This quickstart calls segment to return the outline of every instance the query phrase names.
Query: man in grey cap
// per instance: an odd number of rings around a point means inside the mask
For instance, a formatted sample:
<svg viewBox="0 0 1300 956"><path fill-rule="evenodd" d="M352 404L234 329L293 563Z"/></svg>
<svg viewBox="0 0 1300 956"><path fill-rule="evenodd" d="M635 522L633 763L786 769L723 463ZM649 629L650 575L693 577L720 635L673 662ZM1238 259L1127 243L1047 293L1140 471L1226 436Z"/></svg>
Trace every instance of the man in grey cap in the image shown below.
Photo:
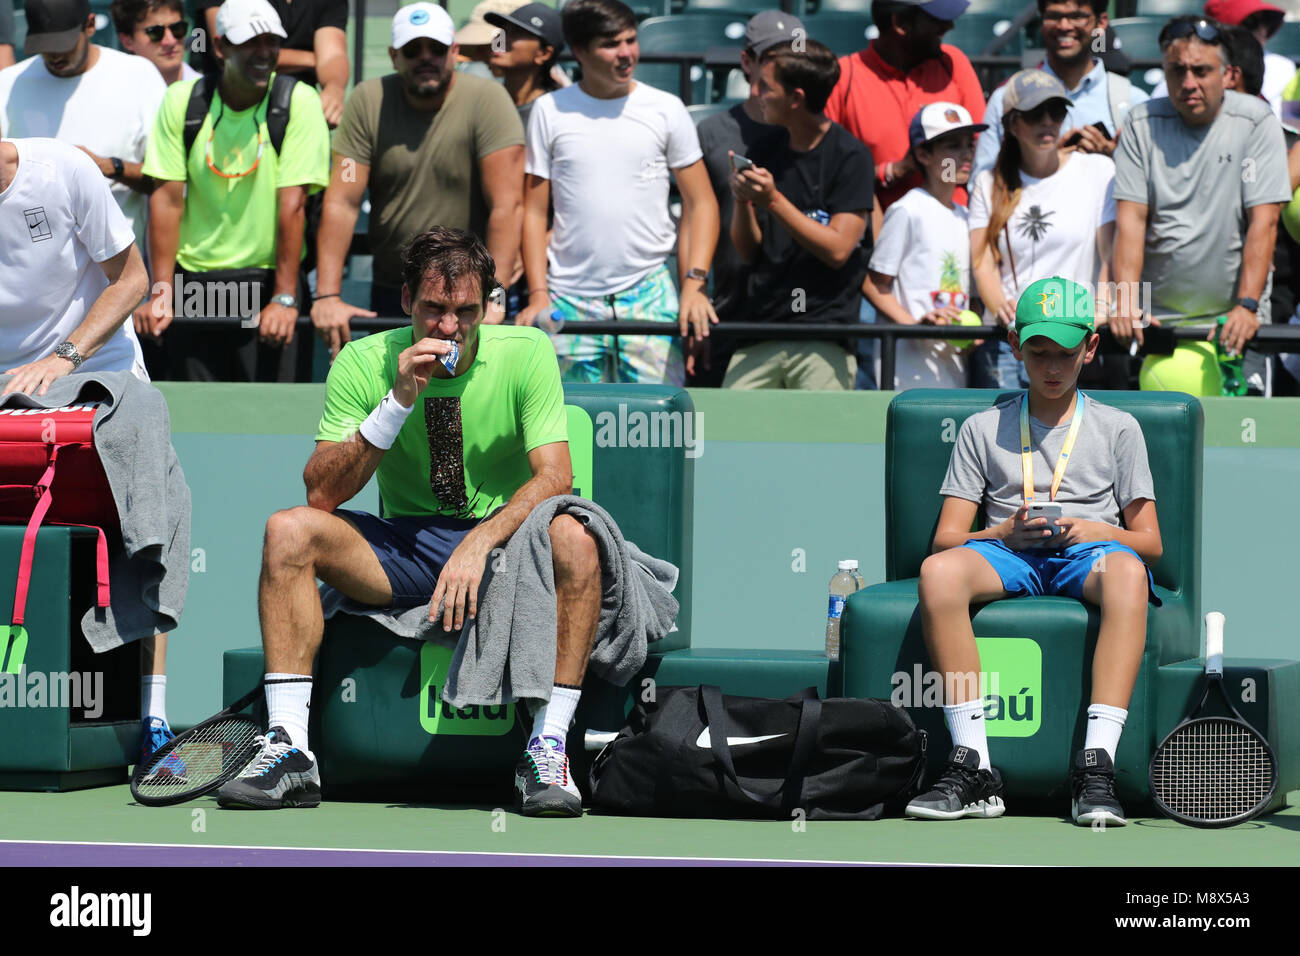
<svg viewBox="0 0 1300 956"><path fill-rule="evenodd" d="M745 320L744 307L748 268L740 261L730 240L730 227L735 206L730 184L732 170L729 153L748 157L758 148L788 137L785 128L764 123L755 87L759 60L765 51L778 43L788 41L795 43L808 37L801 21L792 14L772 10L758 13L749 20L745 32L745 45L741 53L741 68L750 86L750 98L724 112L710 117L699 124L698 134L706 168L719 205L721 226L713 261L713 303L720 322ZM734 346L726 337L701 339L689 384L697 386L720 386Z"/></svg>

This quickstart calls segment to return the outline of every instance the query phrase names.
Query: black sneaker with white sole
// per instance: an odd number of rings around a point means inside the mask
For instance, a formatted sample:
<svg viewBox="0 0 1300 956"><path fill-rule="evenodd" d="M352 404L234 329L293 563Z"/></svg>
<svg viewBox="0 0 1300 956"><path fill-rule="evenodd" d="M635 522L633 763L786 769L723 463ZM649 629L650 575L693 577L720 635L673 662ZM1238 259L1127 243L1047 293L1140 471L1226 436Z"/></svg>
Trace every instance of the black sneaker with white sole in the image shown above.
<svg viewBox="0 0 1300 956"><path fill-rule="evenodd" d="M1106 750L1099 748L1080 750L1076 755L1071 773L1072 805L1072 817L1079 826L1124 826L1127 822L1122 808L1114 792L1115 773L1113 763Z"/></svg>
<svg viewBox="0 0 1300 956"><path fill-rule="evenodd" d="M524 816L556 816L579 817L583 814L581 796L572 777L563 741L557 737L545 735L532 738L516 767L515 784L518 811Z"/></svg>
<svg viewBox="0 0 1300 956"><path fill-rule="evenodd" d="M278 726L270 729L266 735L257 739L263 749L240 776L224 784L217 793L218 805L225 808L259 809L302 808L317 807L321 801L320 777L314 756L294 746L285 730Z"/></svg>
<svg viewBox="0 0 1300 956"><path fill-rule="evenodd" d="M1005 814L1001 776L996 769L980 769L980 755L969 747L955 747L950 755L947 766L930 791L915 798L906 806L905 815L921 819L938 820L953 820L965 817L995 818Z"/></svg>

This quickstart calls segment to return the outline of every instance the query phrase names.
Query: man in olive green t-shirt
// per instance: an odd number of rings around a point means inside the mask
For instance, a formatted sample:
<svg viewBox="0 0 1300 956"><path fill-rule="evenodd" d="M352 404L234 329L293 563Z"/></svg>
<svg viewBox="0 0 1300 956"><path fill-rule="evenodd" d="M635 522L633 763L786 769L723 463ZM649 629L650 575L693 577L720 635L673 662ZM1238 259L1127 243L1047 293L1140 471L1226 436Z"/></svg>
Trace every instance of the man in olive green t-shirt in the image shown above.
<svg viewBox="0 0 1300 956"><path fill-rule="evenodd" d="M414 237L401 260L401 303L412 324L345 345L330 371L316 449L304 469L308 505L278 512L267 521L258 601L265 654L268 730L259 759L217 794L221 806L260 809L318 805L321 780L307 738L313 662L323 636L323 611L317 578L360 604L404 609L423 606L448 631L458 631L477 614L479 588L487 562L544 500L572 492L572 467L558 362L547 335L532 327L482 326L490 290L497 287L495 264L482 243L466 232L438 227ZM577 704L601 609L602 575L595 540L577 519L564 513L549 523L557 614L556 666L549 701L535 701L531 742L515 773L520 809L525 815L581 815L581 800L563 746ZM374 475L378 480L385 510L382 516L341 509Z"/></svg>
<svg viewBox="0 0 1300 956"><path fill-rule="evenodd" d="M403 5L394 16L389 54L397 73L360 83L350 94L333 145L333 164L317 243L318 279L311 319L333 356L350 337L349 322L354 316L400 315L401 278L397 271L401 248L410 238L435 225L465 230L479 237L495 260L501 285L509 286L521 241L524 131L510 96L497 82L454 72L456 47L452 22L445 10L430 2ZM369 312L346 302L340 296L343 267L366 189L370 192L369 236L374 268ZM498 324L505 314L494 305L485 321Z"/></svg>
<svg viewBox="0 0 1300 956"><path fill-rule="evenodd" d="M304 83L293 84L283 141L278 152L270 140L268 120L275 77L273 68L284 28L267 0L226 0L218 12L218 47L224 67L208 111L187 154L184 141L185 118L196 81L180 81L169 86L155 121L143 168L161 183L150 199L149 241L154 285L142 332L158 339L166 332L168 377L192 380L307 381L310 342L300 349L293 333L299 315L306 198L328 183L329 134L316 90ZM199 330L185 323L185 317L239 316L242 324ZM172 282L178 274L183 279L179 295Z"/></svg>

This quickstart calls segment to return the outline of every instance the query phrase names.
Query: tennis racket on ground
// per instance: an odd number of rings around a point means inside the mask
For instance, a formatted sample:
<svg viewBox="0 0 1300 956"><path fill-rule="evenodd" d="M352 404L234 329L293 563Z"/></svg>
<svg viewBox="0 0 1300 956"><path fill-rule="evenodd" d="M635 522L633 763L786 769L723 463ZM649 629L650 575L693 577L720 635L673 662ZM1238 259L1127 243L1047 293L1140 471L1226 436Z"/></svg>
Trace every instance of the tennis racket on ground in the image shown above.
<svg viewBox="0 0 1300 956"><path fill-rule="evenodd" d="M156 751L148 761L137 766L130 785L133 798L145 806L167 806L193 799L211 792L239 774L261 751L256 739L262 732L258 722L239 712L256 700L263 691L261 684L227 708L174 738Z"/></svg>
<svg viewBox="0 0 1300 956"><path fill-rule="evenodd" d="M1278 779L1277 759L1267 741L1240 715L1223 686L1223 638L1225 618L1219 611L1206 614L1206 685L1197 707L1161 742L1150 765L1149 782L1156 805L1166 815L1182 823L1201 828L1225 827L1248 821L1260 813L1274 797ZM1206 704L1212 687L1234 716L1206 716Z"/></svg>

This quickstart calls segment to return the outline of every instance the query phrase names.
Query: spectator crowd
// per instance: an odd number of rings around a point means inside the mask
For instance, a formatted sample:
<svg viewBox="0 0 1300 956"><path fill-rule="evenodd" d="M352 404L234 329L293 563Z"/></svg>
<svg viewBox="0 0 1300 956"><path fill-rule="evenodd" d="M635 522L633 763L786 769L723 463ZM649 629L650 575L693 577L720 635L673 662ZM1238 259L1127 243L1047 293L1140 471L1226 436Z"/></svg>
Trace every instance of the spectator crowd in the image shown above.
<svg viewBox="0 0 1300 956"><path fill-rule="evenodd" d="M1108 23L1104 0L1038 0L1045 59L986 94L966 54L944 41L968 0L873 0L870 16L879 34L858 52L837 58L790 13L767 11L748 19L740 61L751 95L697 123L677 96L638 81L637 17L619 0L572 0L563 6L484 0L459 32L441 5L419 1L397 9L388 50L393 72L349 87L345 0L201 0L192 24L181 0L114 0L111 10L121 52L96 44L89 0L27 0L26 59L0 69L0 136L55 138L77 147L96 165L132 228L150 288L126 325L126 340L153 378L286 382L312 379L311 327L333 358L353 336L355 319L409 315L400 254L413 237L436 226L469 231L491 252L498 286L486 322L536 325L552 334L563 379L764 388L1024 387L1024 365L1004 332L981 339L899 337L891 381L881 381L881 349L871 336L814 339L782 331L800 324L1013 326L1018 298L1039 279L1061 276L1092 291L1103 345L1080 381L1093 389L1134 385L1178 387L1225 355L1241 355L1251 394L1296 393L1286 364L1251 346L1262 324L1290 322L1296 311L1295 235L1300 235L1300 159L1288 104L1300 98L1294 63L1264 49L1284 14L1262 0L1207 0L1204 15L1173 17L1159 35L1164 81L1150 96L1103 63ZM374 270L367 301L356 301L344 278L362 212ZM574 334L589 322L663 322L665 335ZM716 335L718 324L770 324L772 334ZM1204 330L1204 342L1167 336L1181 325ZM557 64L577 60L576 84Z"/></svg>

